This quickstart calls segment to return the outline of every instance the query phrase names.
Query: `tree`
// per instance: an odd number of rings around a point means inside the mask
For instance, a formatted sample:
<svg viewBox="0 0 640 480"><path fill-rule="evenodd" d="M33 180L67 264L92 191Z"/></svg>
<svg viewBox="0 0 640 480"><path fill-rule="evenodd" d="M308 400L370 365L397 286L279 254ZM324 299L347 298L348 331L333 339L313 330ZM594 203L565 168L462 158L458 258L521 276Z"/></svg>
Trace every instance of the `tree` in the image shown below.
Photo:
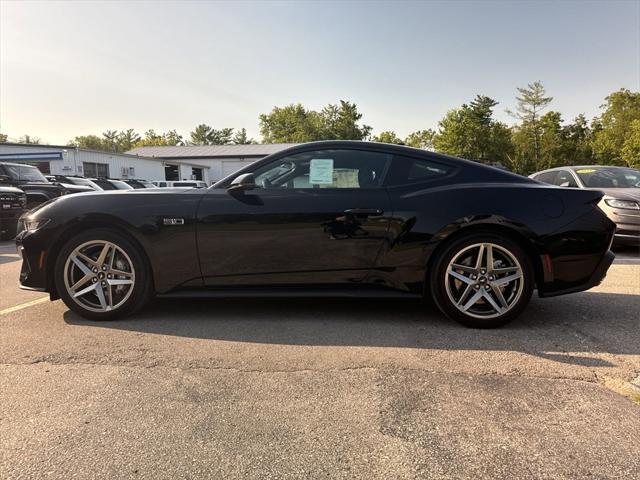
<svg viewBox="0 0 640 480"><path fill-rule="evenodd" d="M394 144L400 145L404 145L404 142L398 137L394 131L384 131L371 139L375 142Z"/></svg>
<svg viewBox="0 0 640 480"><path fill-rule="evenodd" d="M184 145L184 143L182 135L178 134L175 128L174 130L170 130L163 134L163 138L166 145L171 146Z"/></svg>
<svg viewBox="0 0 640 480"><path fill-rule="evenodd" d="M540 81L536 81L523 88L518 87L517 90L520 95L516 97L517 106L515 112L507 110L508 113L523 122L520 127L523 135L531 135L533 143L533 161L534 165L540 164L541 143L540 145L541 129L539 121L541 113L552 101L554 97L546 96L546 92L544 87Z"/></svg>
<svg viewBox="0 0 640 480"><path fill-rule="evenodd" d="M213 128L205 124L199 124L190 134L191 139L190 144L195 145L223 145L232 143L233 128L223 128L219 130Z"/></svg>
<svg viewBox="0 0 640 480"><path fill-rule="evenodd" d="M628 135L623 145L621 152L621 159L629 166L635 168L640 169L640 120L634 120L630 126Z"/></svg>
<svg viewBox="0 0 640 480"><path fill-rule="evenodd" d="M153 129L150 129L145 132L144 137L135 143L135 147L152 146L165 146L166 144L165 138L161 135L157 134Z"/></svg>
<svg viewBox="0 0 640 480"><path fill-rule="evenodd" d="M308 110L299 103L290 105L283 107L274 107L269 114L262 114L259 116L260 122L260 130L264 143L299 143L320 140L322 137L322 122L318 112Z"/></svg>
<svg viewBox="0 0 640 480"><path fill-rule="evenodd" d="M256 142L251 138L248 138L247 131L246 133L246 128L242 128L235 133L232 140L232 143L240 145L241 144L252 144Z"/></svg>
<svg viewBox="0 0 640 480"><path fill-rule="evenodd" d="M117 152L125 152L131 150L140 139L140 136L132 129L128 129L119 133L117 137Z"/></svg>
<svg viewBox="0 0 640 480"><path fill-rule="evenodd" d="M592 136L592 131L585 116L580 114L569 124L563 127L564 154L563 154L565 161L564 165L576 165L593 163Z"/></svg>
<svg viewBox="0 0 640 480"><path fill-rule="evenodd" d="M371 130L370 126L358 124L363 115L358 112L356 104L341 100L339 104L329 104L319 112L307 109L302 104L293 104L283 107L274 107L270 113L260 115L260 130L264 143L297 143L321 140L363 140L369 137Z"/></svg>
<svg viewBox="0 0 640 480"><path fill-rule="evenodd" d="M39 144L41 143L41 139L39 137L31 136L27 134L24 135L18 139L18 143L29 144Z"/></svg>
<svg viewBox="0 0 640 480"><path fill-rule="evenodd" d="M625 144L634 131L633 123L640 119L640 92L632 92L627 89L622 89L606 97L606 103L601 107L605 109L600 117L595 120L594 125L593 147L595 158L598 163L623 165L628 164L628 153L633 150L631 146L625 150ZM623 149L626 153L623 159Z"/></svg>
<svg viewBox="0 0 640 480"><path fill-rule="evenodd" d="M73 140L69 142L69 146L74 147L88 149L99 150L103 150L103 139L95 135L85 135L83 136L76 136Z"/></svg>
<svg viewBox="0 0 640 480"><path fill-rule="evenodd" d="M356 104L341 100L339 105L329 104L321 111L320 115L323 125L322 139L327 140L362 140L368 138L372 129L369 125L358 125L363 115L359 113Z"/></svg>
<svg viewBox="0 0 640 480"><path fill-rule="evenodd" d="M209 145L209 136L212 129L211 127L205 124L201 124L196 126L194 130L190 134L190 143L193 145Z"/></svg>
<svg viewBox="0 0 640 480"><path fill-rule="evenodd" d="M118 136L119 134L117 130L108 130L103 133L102 149L115 152L119 151Z"/></svg>
<svg viewBox="0 0 640 480"><path fill-rule="evenodd" d="M0 133L0 143L6 143L8 139L8 136L5 134Z"/></svg>
<svg viewBox="0 0 640 480"><path fill-rule="evenodd" d="M487 163L508 163L512 147L511 142L511 133L506 125L493 119L493 108L499 103L489 97L478 94L470 104L463 104L460 108L449 111L439 123L439 130L433 139L433 145L436 150L441 152Z"/></svg>
<svg viewBox="0 0 640 480"><path fill-rule="evenodd" d="M405 138L404 143L409 146L417 148L428 150L433 150L434 148L433 144L435 135L436 135L435 130L430 129L416 131L411 133Z"/></svg>

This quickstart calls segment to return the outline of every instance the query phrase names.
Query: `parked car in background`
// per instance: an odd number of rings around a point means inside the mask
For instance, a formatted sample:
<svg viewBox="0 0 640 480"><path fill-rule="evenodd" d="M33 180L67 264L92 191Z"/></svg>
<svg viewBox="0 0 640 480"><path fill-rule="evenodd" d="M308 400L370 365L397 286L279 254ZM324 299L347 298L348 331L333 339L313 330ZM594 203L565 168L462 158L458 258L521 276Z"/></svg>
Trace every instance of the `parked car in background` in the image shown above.
<svg viewBox="0 0 640 480"><path fill-rule="evenodd" d="M123 181L114 179L104 178L90 178L91 181L99 186L103 190L131 190L134 188Z"/></svg>
<svg viewBox="0 0 640 480"><path fill-rule="evenodd" d="M23 288L48 292L51 299L61 298L70 309L90 319L107 320L136 312L156 294L187 298L194 296L342 296L423 298L429 296L446 315L468 326L485 328L499 326L521 314L535 289L542 298L590 289L602 281L615 255L608 250L616 227L597 206L603 192L551 187L515 174L474 162L407 147L378 143L335 141L304 144L270 155L205 188L135 190L117 195L102 193L60 199L23 217L16 242L23 259L20 281Z"/></svg>
<svg viewBox="0 0 640 480"><path fill-rule="evenodd" d="M632 168L611 166L592 165L588 166L573 166L553 168L532 174L530 177L536 180L561 187L598 190L606 193L598 205L617 226L614 242L618 244L640 245L640 171Z"/></svg>
<svg viewBox="0 0 640 480"><path fill-rule="evenodd" d="M15 237L17 230L17 223L19 218L26 210L27 199L25 193L21 190L15 187L5 186L0 185L0 240L10 239Z"/></svg>
<svg viewBox="0 0 640 480"><path fill-rule="evenodd" d="M25 192L27 199L27 208L31 209L44 202L63 195L92 191L90 187L70 184L53 183L47 180L45 176L34 166L16 163L0 162L0 185L16 187Z"/></svg>
<svg viewBox="0 0 640 480"><path fill-rule="evenodd" d="M206 182L202 181L191 180L175 181L169 181L157 180L152 182L152 183L158 187L167 188L182 188L186 187L199 188L207 188Z"/></svg>
<svg viewBox="0 0 640 480"><path fill-rule="evenodd" d="M157 186L147 180L139 179L127 179L121 180L131 186L133 189L151 188L157 188Z"/></svg>
<svg viewBox="0 0 640 480"><path fill-rule="evenodd" d="M52 175L47 175L46 178L52 182L59 182L65 184L70 184L90 187L94 190L99 191L104 190L92 181L84 177L74 176Z"/></svg>

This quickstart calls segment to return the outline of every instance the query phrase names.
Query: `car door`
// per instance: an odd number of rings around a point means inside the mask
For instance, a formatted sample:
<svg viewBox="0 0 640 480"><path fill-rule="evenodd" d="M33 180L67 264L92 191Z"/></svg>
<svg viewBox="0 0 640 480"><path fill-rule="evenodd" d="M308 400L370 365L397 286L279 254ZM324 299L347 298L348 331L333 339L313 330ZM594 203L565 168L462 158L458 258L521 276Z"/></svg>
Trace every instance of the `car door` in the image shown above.
<svg viewBox="0 0 640 480"><path fill-rule="evenodd" d="M390 205L388 194L382 186L382 180L391 155L363 150L343 148L305 151L277 158L253 171L257 188L237 193L221 189L210 189L203 199L198 212L198 244L202 273L206 285L319 284L359 283L374 265L388 232Z"/></svg>

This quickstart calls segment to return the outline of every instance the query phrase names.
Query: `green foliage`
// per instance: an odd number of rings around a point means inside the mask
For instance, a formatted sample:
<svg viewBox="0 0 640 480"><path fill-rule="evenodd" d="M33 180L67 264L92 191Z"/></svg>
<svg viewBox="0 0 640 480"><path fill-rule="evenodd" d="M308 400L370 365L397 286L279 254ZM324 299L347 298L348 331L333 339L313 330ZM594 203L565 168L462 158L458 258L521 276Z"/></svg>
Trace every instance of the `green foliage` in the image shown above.
<svg viewBox="0 0 640 480"><path fill-rule="evenodd" d="M76 136L72 141L68 142L70 146L87 149L99 150L103 150L103 139L95 135Z"/></svg>
<svg viewBox="0 0 640 480"><path fill-rule="evenodd" d="M234 134L232 141L233 144L241 145L242 144L252 144L256 143L254 139L248 137L247 133L245 128L243 128L239 130Z"/></svg>
<svg viewBox="0 0 640 480"><path fill-rule="evenodd" d="M405 138L404 143L408 146L421 149L430 150L434 150L434 138L436 134L435 130L429 129L416 131L411 133Z"/></svg>
<svg viewBox="0 0 640 480"><path fill-rule="evenodd" d="M330 104L321 111L320 118L322 125L322 130L321 137L325 140L362 140L369 137L372 129L370 126L357 124L362 119L362 114L358 112L356 104L340 100L340 104L336 105Z"/></svg>
<svg viewBox="0 0 640 480"><path fill-rule="evenodd" d="M135 143L135 147L150 146L167 146L184 145L182 137L175 130L171 130L163 134L157 134L152 128L146 132L144 137Z"/></svg>
<svg viewBox="0 0 640 480"><path fill-rule="evenodd" d="M628 166L640 169L640 120L634 120L631 124L628 135L624 142L621 153L621 158Z"/></svg>
<svg viewBox="0 0 640 480"><path fill-rule="evenodd" d="M232 143L233 133L234 128L228 128L216 129L204 124L199 124L190 134L190 144L195 145L224 145Z"/></svg>
<svg viewBox="0 0 640 480"><path fill-rule="evenodd" d="M6 143L8 139L8 136L4 134L0 133L0 143Z"/></svg>
<svg viewBox="0 0 640 480"><path fill-rule="evenodd" d="M602 106L605 110L601 116L595 122L595 129L593 143L593 150L598 163L625 165L637 164L637 160L630 158L634 142L635 122L640 119L640 92L632 92L627 89L622 89L606 97L606 103Z"/></svg>
<svg viewBox="0 0 640 480"><path fill-rule="evenodd" d="M405 144L403 140L398 137L394 131L384 131L371 139L375 142L386 143L392 144L403 145Z"/></svg>
<svg viewBox="0 0 640 480"><path fill-rule="evenodd" d="M439 132L433 137L433 145L436 150L445 153L487 163L507 163L511 149L511 134L509 128L504 124L493 119L493 109L499 103L487 96L477 95L470 104L463 104L460 108L449 111L439 123Z"/></svg>
<svg viewBox="0 0 640 480"><path fill-rule="evenodd" d="M140 136L132 129L127 129L119 133L117 139L117 152L125 152L134 148L135 144L140 140Z"/></svg>
<svg viewBox="0 0 640 480"><path fill-rule="evenodd" d="M525 162L533 165L537 165L541 163L541 144L542 128L540 124L540 120L541 112L550 104L553 99L551 96L546 96L546 92L544 87L540 81L536 81L523 88L518 87L519 96L515 96L517 104L515 112L507 110L508 113L521 121L520 130L518 137L521 141L521 145L532 146L532 150L527 150L526 155L534 157ZM518 150L518 146L516 143L516 156L521 156L526 153ZM530 137L530 144L525 137Z"/></svg>
<svg viewBox="0 0 640 480"><path fill-rule="evenodd" d="M283 107L274 107L270 113L260 115L260 130L264 143L298 143L321 140L364 140L370 135L371 127L358 124L363 115L358 112L357 105L341 100L339 105L329 104L320 112L307 109L300 104L293 104Z"/></svg>

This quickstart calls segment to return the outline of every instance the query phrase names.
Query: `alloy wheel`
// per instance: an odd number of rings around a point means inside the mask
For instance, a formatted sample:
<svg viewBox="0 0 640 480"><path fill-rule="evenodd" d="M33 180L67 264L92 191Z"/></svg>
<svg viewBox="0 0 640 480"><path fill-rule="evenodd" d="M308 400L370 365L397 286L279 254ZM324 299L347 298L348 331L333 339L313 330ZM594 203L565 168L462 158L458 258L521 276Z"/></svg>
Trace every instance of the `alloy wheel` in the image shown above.
<svg viewBox="0 0 640 480"><path fill-rule="evenodd" d="M102 240L93 240L84 243L75 248L67 258L64 268L64 281L67 292L72 299L84 309L94 312L105 312L115 310L127 301L133 292L135 283L135 271L131 260L125 251L113 242Z"/></svg>
<svg viewBox="0 0 640 480"><path fill-rule="evenodd" d="M458 310L467 315L477 318L489 319L499 317L510 311L517 302L522 294L524 287L523 270L516 257L507 249L493 243L477 243L464 248L456 254L448 264L445 274L445 287L449 299Z"/></svg>

